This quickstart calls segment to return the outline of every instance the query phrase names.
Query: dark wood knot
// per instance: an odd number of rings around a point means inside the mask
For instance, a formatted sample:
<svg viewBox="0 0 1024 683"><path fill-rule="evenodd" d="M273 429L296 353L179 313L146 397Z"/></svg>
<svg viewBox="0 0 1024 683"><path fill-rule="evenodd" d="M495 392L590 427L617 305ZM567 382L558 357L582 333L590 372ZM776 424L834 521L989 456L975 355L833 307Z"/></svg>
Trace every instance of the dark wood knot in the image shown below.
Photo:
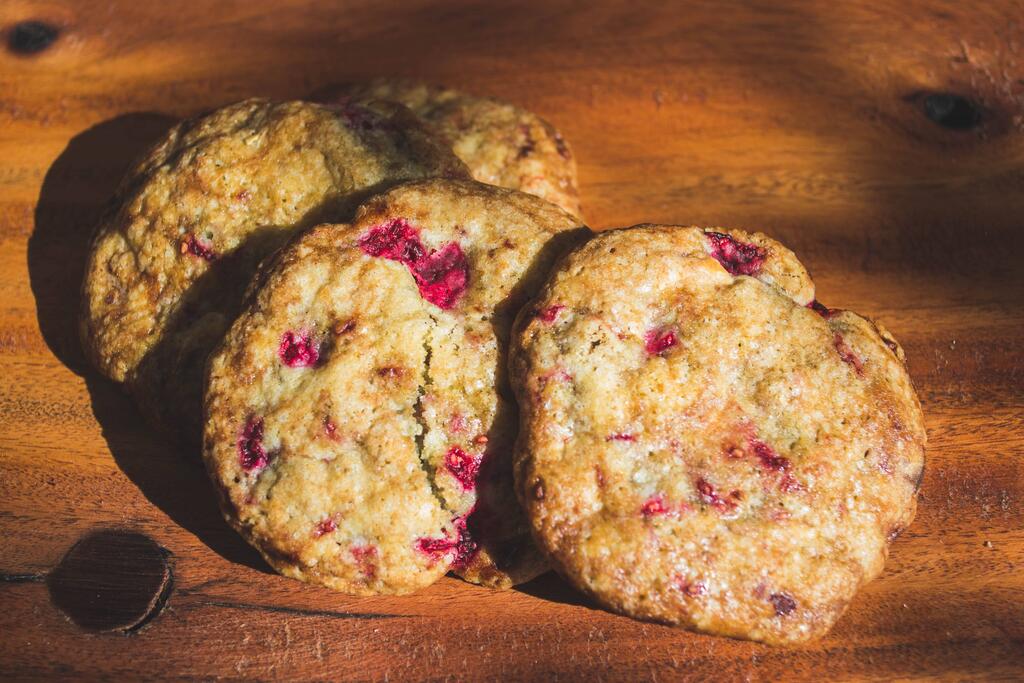
<svg viewBox="0 0 1024 683"><path fill-rule="evenodd" d="M951 93L926 93L921 96L922 109L926 117L935 123L951 130L964 131L974 128L982 122L982 108L971 100L963 96Z"/></svg>
<svg viewBox="0 0 1024 683"><path fill-rule="evenodd" d="M8 37L8 47L14 53L24 55L32 55L43 51L51 46L57 38L60 32L59 28L46 22L35 20L28 20L16 24L10 31Z"/></svg>
<svg viewBox="0 0 1024 683"><path fill-rule="evenodd" d="M160 613L172 589L172 573L168 560L169 552L144 535L128 531L108 530L91 533L74 545L47 578L51 601L76 624L86 630L100 632L120 631L129 632L135 631Z"/></svg>

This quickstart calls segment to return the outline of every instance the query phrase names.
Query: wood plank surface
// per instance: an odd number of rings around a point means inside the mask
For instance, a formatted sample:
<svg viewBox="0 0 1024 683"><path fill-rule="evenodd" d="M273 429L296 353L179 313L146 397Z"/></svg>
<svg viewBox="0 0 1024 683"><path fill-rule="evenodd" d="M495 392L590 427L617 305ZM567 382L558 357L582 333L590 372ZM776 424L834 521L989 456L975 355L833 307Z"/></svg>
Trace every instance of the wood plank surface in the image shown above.
<svg viewBox="0 0 1024 683"><path fill-rule="evenodd" d="M711 2L614 1L460 2L409 0L178 2L8 0L0 4L0 474L0 678L254 678L508 680L1024 679L1024 2L1005 0L968 3L914 0ZM278 577L221 521L205 474L144 427L130 400L85 365L73 328L86 241L98 211L131 158L179 117L248 96L301 97L330 82L385 75L418 77L508 99L551 118L576 148L587 221L599 229L653 220L763 229L792 247L812 270L823 302L880 318L904 344L931 439L918 519L895 543L884 576L865 589L828 638L790 650L703 636L614 616L581 599L552 574L510 592L496 593L449 578L411 597L355 599ZM160 593L109 617L110 630L75 618L74 609L93 609L87 581L67 586L59 578L145 545L124 532L142 533L164 550L138 558L138 571ZM99 544L75 543L99 531Z"/></svg>

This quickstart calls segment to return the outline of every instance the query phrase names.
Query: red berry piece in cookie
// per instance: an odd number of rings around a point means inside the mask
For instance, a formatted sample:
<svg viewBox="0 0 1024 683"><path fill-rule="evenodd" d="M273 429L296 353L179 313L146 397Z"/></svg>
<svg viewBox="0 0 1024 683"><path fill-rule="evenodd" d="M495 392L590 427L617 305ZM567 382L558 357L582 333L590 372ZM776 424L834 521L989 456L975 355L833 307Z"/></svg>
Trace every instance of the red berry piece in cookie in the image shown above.
<svg viewBox="0 0 1024 683"><path fill-rule="evenodd" d="M641 515L645 517L651 517L668 514L671 509L666 505L663 494L658 494L645 501L641 507Z"/></svg>
<svg viewBox="0 0 1024 683"><path fill-rule="evenodd" d="M454 519L455 537L431 538L418 539L417 546L420 551L436 561L446 557L450 560L452 569L459 569L465 567L479 550L479 543L475 540L467 527L466 517Z"/></svg>
<svg viewBox="0 0 1024 683"><path fill-rule="evenodd" d="M739 242L729 235L715 232L707 232L706 235L711 248L711 254L730 274L753 276L758 274L767 256L766 250L756 245Z"/></svg>
<svg viewBox="0 0 1024 683"><path fill-rule="evenodd" d="M448 309L453 306L466 289L468 281L468 264L460 246L455 242L447 243L438 250L428 252L420 240L419 232L405 220L398 218L373 228L360 239L360 246L368 255L401 262L410 270L423 297L440 308Z"/></svg>
<svg viewBox="0 0 1024 683"><path fill-rule="evenodd" d="M297 332L287 331L282 336L278 349L278 354L282 363L289 367L295 368L302 367L311 367L316 365L319 358L319 347L312 339L309 332Z"/></svg>
<svg viewBox="0 0 1024 683"><path fill-rule="evenodd" d="M323 421L323 430L326 437L331 440L337 440L339 437L337 424L330 419L330 417L325 417Z"/></svg>
<svg viewBox="0 0 1024 683"><path fill-rule="evenodd" d="M846 342L841 333L835 332L833 336L833 344L840 358L846 363L852 366L857 375L864 375L864 365L862 359L857 354Z"/></svg>
<svg viewBox="0 0 1024 683"><path fill-rule="evenodd" d="M313 534L314 538L319 538L336 530L337 528L337 521L332 517L326 517L316 524Z"/></svg>
<svg viewBox="0 0 1024 683"><path fill-rule="evenodd" d="M464 490L468 491L474 489L476 485L476 479L480 469L480 455L471 455L458 446L452 446L445 455L445 465L449 473L457 480Z"/></svg>
<svg viewBox="0 0 1024 683"><path fill-rule="evenodd" d="M263 445L264 422L262 418L251 418L246 424L237 442L237 449L242 469L248 472L258 471L264 468L268 462L268 457Z"/></svg>
<svg viewBox="0 0 1024 683"><path fill-rule="evenodd" d="M785 593L774 593L769 596L770 603L772 603L776 616L785 616L794 611L798 607L793 597Z"/></svg>
<svg viewBox="0 0 1024 683"><path fill-rule="evenodd" d="M833 311L816 300L813 300L806 306L816 312L824 318L828 318L834 313Z"/></svg>
<svg viewBox="0 0 1024 683"><path fill-rule="evenodd" d="M686 596L690 598L695 598L705 594L707 590L706 584L701 581L691 581L684 576L678 576L674 582L675 586Z"/></svg>
<svg viewBox="0 0 1024 683"><path fill-rule="evenodd" d="M372 579L376 577L378 552L376 547L371 545L356 545L351 548L351 553L356 562L359 572L368 579Z"/></svg>
<svg viewBox="0 0 1024 683"><path fill-rule="evenodd" d="M413 271L423 297L440 308L449 309L455 304L465 291L468 281L468 267L464 253L458 243L449 243L437 251L426 255L414 264Z"/></svg>
<svg viewBox="0 0 1024 683"><path fill-rule="evenodd" d="M614 441L633 442L637 440L634 434L622 432L615 432L605 437L605 441Z"/></svg>
<svg viewBox="0 0 1024 683"><path fill-rule="evenodd" d="M652 330L646 333L644 338L645 342L645 350L650 355L661 355L671 348L677 345L678 341L676 334L674 330L669 329L667 330Z"/></svg>
<svg viewBox="0 0 1024 683"><path fill-rule="evenodd" d="M777 453L766 443L756 438L751 438L750 442L750 446L754 454L765 469L775 471L787 471L790 466L790 461L786 458L781 456Z"/></svg>
<svg viewBox="0 0 1024 683"><path fill-rule="evenodd" d="M217 256L211 245L201 240L195 234L189 234L181 243L181 254L189 254L210 262L215 261Z"/></svg>
<svg viewBox="0 0 1024 683"><path fill-rule="evenodd" d="M408 266L414 263L424 255L425 251L419 237L418 231L414 228L404 219L394 219L382 225L374 227L359 240L360 247L370 256L384 258L401 262Z"/></svg>
<svg viewBox="0 0 1024 683"><path fill-rule="evenodd" d="M538 317L544 322L549 324L554 322L562 311L566 308L564 305L555 304L545 308L538 313Z"/></svg>

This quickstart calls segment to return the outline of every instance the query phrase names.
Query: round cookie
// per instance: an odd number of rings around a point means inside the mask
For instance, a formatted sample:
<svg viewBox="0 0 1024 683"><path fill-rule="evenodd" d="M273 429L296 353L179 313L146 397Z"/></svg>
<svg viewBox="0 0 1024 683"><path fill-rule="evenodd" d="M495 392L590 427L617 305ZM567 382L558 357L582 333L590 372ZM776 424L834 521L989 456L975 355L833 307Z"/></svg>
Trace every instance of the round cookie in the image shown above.
<svg viewBox="0 0 1024 683"><path fill-rule="evenodd" d="M327 88L318 98L328 101L343 101L348 97L367 97L398 102L408 107L419 116L440 136L450 142L456 155L467 164L474 180L518 190L542 197L577 216L582 216L578 195L576 163L571 148L554 126L533 113L497 99L473 96L453 89L411 81L380 79L364 84L349 84Z"/></svg>
<svg viewBox="0 0 1024 683"><path fill-rule="evenodd" d="M128 384L146 416L165 433L198 443L201 432L202 375L207 355L236 315L245 288L258 262L297 230L327 219L346 219L364 194L405 180L436 176L467 177L465 166L406 109L394 103L351 101L337 108L301 102L274 102L253 98L185 122L170 131L126 177L95 236L84 282L81 334L87 354L107 377Z"/></svg>
<svg viewBox="0 0 1024 683"><path fill-rule="evenodd" d="M501 586L531 578L547 567L533 545L512 488L511 451L517 419L505 376L505 350L514 313L538 288L555 258L580 238L579 221L557 207L530 195L469 181L435 180L406 183L366 202L350 225L320 225L297 237L264 266L250 302L210 358L205 406L204 459L228 520L280 573L354 594L406 593L431 583L451 568L480 583Z"/></svg>
<svg viewBox="0 0 1024 683"><path fill-rule="evenodd" d="M803 641L824 634L844 611L858 588L881 572L889 543L914 517L926 441L921 408L903 363L903 352L888 333L853 313L830 311L813 300L813 284L791 251L761 234L667 226L641 226L600 234L561 262L534 303L521 312L511 339L510 370L522 415L516 454L516 486L539 545L570 582L616 612L713 633L779 644Z"/></svg>

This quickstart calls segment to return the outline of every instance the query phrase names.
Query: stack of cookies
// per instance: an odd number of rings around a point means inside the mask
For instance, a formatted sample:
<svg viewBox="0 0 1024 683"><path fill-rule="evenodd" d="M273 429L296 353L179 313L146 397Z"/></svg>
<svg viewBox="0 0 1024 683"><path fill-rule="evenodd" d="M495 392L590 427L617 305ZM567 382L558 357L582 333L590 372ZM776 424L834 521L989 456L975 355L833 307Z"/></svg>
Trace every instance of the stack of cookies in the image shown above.
<svg viewBox="0 0 1024 683"><path fill-rule="evenodd" d="M451 572L477 584L506 589L553 568L600 603L630 616L773 643L799 642L826 633L862 585L881 571L889 541L912 521L924 457L924 421L898 345L881 325L817 304L809 274L789 250L762 234L649 224L594 235L581 223L573 152L550 123L509 104L415 83L377 82L332 88L312 102L245 101L179 125L131 171L97 230L84 284L82 340L96 367L135 396L146 419L190 453L200 448L227 520L279 573L357 595L410 593Z"/></svg>

